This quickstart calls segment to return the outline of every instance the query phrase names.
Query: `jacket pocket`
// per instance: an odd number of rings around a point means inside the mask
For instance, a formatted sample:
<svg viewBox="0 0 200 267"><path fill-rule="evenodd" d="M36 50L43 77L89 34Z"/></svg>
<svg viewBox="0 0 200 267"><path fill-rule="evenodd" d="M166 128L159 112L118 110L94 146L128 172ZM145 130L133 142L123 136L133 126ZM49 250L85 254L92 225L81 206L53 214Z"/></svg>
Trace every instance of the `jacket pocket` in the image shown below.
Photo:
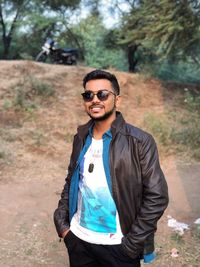
<svg viewBox="0 0 200 267"><path fill-rule="evenodd" d="M78 239L70 230L64 238L64 241L65 245L68 250L68 253L70 253L77 245L79 239Z"/></svg>

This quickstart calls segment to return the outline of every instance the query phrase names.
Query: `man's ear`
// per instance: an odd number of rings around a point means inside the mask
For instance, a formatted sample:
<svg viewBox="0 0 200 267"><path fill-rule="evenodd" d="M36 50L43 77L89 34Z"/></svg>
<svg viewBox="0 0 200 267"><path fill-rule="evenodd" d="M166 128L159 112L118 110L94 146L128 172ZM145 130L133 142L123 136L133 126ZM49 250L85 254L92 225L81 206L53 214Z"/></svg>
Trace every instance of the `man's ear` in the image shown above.
<svg viewBox="0 0 200 267"><path fill-rule="evenodd" d="M117 95L115 99L115 104L116 108L119 108L122 100L122 96L121 95Z"/></svg>

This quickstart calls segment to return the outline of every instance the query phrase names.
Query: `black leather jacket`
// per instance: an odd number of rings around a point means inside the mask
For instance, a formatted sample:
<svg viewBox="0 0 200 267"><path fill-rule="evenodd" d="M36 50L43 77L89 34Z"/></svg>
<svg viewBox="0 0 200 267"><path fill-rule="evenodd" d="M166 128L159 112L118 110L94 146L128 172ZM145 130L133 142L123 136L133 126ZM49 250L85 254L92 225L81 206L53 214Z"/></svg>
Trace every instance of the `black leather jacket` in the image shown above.
<svg viewBox="0 0 200 267"><path fill-rule="evenodd" d="M122 247L125 253L131 258L135 258L144 253L149 253L154 250L153 237L157 227L157 222L162 215L168 204L168 191L166 181L162 171L160 167L157 149L155 142L152 136L138 128L126 123L121 114L117 111L117 118L112 124L111 128L112 136L112 140L110 146L110 172L111 176L113 197L118 211L121 228L124 235L122 242ZM87 124L79 127L77 133L74 138L73 148L67 175L66 183L62 192L58 207L54 214L54 220L59 237L63 231L69 228L68 211L68 195L70 184L70 180L79 155L82 148L89 129L93 123L91 119Z"/></svg>

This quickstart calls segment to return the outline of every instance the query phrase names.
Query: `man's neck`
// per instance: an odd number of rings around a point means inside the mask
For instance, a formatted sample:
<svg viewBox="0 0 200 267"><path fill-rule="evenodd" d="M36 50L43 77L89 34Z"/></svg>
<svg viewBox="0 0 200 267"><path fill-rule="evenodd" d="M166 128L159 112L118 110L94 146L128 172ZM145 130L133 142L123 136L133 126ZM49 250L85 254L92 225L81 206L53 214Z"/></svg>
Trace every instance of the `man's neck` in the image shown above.
<svg viewBox="0 0 200 267"><path fill-rule="evenodd" d="M115 118L114 116L114 118L110 118L106 120L102 121L95 121L95 123L93 129L93 135L94 139L102 139L103 134L111 128L111 125Z"/></svg>

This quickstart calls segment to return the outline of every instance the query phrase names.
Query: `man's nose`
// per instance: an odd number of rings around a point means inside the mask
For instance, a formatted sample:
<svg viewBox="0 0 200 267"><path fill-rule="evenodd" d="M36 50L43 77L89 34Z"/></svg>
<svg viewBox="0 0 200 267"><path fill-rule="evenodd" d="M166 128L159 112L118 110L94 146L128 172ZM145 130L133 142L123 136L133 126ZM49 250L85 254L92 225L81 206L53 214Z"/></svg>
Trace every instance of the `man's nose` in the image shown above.
<svg viewBox="0 0 200 267"><path fill-rule="evenodd" d="M97 94L95 94L93 100L91 101L96 102L100 102L99 97L98 99Z"/></svg>

